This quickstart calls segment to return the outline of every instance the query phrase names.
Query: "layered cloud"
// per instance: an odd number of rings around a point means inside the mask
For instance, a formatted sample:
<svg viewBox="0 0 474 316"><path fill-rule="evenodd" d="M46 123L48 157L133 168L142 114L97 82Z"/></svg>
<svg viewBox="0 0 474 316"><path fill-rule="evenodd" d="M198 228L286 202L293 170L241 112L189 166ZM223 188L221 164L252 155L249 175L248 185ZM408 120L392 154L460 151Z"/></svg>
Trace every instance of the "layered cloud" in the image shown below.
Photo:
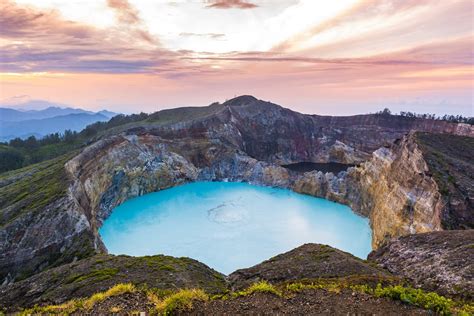
<svg viewBox="0 0 474 316"><path fill-rule="evenodd" d="M318 1L288 1L283 4L264 1L230 1L178 2L167 4L136 0L105 0L97 5L94 17L89 19L68 1L63 6L53 6L54 1L4 0L0 5L0 45L1 99L26 94L49 99L54 89L61 103L74 103L73 97L93 106L101 99L116 104L126 100L144 104L144 111L158 97L173 105L190 103L201 104L238 94L251 93L289 105L295 99L295 108L308 112L315 112L308 104L320 102L337 104L342 108L344 104L372 104L402 102L423 98L428 104L446 104L447 100L472 111L474 37L471 1L411 0L343 0L333 3ZM106 82L129 91L129 96L119 95L106 86ZM209 10L210 8L253 10Z"/></svg>

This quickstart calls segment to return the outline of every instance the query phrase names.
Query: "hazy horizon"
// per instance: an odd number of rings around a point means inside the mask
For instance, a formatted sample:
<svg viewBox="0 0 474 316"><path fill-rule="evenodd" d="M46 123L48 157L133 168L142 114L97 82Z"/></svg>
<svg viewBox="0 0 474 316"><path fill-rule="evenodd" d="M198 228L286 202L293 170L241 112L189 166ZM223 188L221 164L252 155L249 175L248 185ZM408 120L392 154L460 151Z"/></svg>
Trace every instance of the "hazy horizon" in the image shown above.
<svg viewBox="0 0 474 316"><path fill-rule="evenodd" d="M468 111L468 113L461 113L443 112L441 108L439 113L432 111L418 112L408 108L398 105L392 106L388 105L376 107L376 105L373 110L362 112L357 112L357 109L353 112L334 113L330 111L326 112L307 112L298 110L295 106L287 105L277 104L284 107L304 114L317 115L340 116L346 116L372 114L381 111L387 108L394 114L398 114L401 112L412 112L418 114L435 114L436 116L451 115L461 115L467 117L472 117L472 111ZM45 100L31 99L31 100L19 103L2 103L0 100L0 108L8 108L21 111L40 111L52 107L66 108L81 109L92 112L108 111L112 111L110 107L105 106L100 106L96 108L86 108L79 105L71 104L66 104ZM216 102L223 103L232 98L226 98L228 99L217 101L213 101L206 104L192 105L164 106L155 108L156 110L145 111L141 110L133 111L136 106L131 106L127 108L130 110L120 111L116 111L116 113L128 115L142 112L150 114L154 112L169 109L174 109L182 107L201 107L208 106ZM273 102L269 100L262 100L265 101Z"/></svg>
<svg viewBox="0 0 474 316"><path fill-rule="evenodd" d="M0 104L16 103L23 99L45 100L93 111L105 109L125 113L152 112L167 108L187 106L203 106L246 94L287 107L302 113L328 115L349 115L375 112L387 107L394 112L407 111L422 113L474 115L474 81L473 62L474 50L473 3L468 0L443 1L439 0L342 0L333 3L307 0L269 1L220 0L187 2L183 1L112 0L94 1L19 0L5 0L0 5Z"/></svg>

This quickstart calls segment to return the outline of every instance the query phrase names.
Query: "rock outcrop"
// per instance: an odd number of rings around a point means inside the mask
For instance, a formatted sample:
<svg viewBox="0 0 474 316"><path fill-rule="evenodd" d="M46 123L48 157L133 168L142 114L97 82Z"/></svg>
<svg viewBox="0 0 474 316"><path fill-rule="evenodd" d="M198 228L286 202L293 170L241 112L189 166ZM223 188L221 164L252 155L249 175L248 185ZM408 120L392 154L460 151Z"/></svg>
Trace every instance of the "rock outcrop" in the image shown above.
<svg viewBox="0 0 474 316"><path fill-rule="evenodd" d="M394 239L384 246L371 253L368 257L395 275L406 278L414 285L431 291L436 291L441 294L472 301L474 297L474 230L466 230L442 231L405 236Z"/></svg>
<svg viewBox="0 0 474 316"><path fill-rule="evenodd" d="M342 278L346 277L367 278L377 277L381 279L393 277L387 271L372 265L350 254L326 245L314 244L305 244L286 253L278 255L250 268L240 269L232 273L227 277L230 285L233 290L238 290L246 288L252 284L264 280L275 284L279 283L305 279L332 278Z"/></svg>
<svg viewBox="0 0 474 316"><path fill-rule="evenodd" d="M348 204L357 212L370 218L376 248L391 237L414 233L457 227L462 224L472 228L472 209L472 189L458 190L459 196L469 195L469 203L463 205L458 198L449 202L451 211L446 212L446 198L440 193L439 182L433 174L433 165L425 164L426 149L421 149L413 135L403 138L406 133L415 130L461 135L474 136L474 127L465 124L379 115L365 115L350 117L326 117L300 114L271 103L245 96L199 110L199 115L186 116L187 110L171 110L153 115L148 119L130 126L119 126L108 132L73 157L67 156L50 163L49 174L36 165L0 176L1 215L0 242L0 282L7 284L54 266L106 251L98 235L98 229L113 208L128 199L195 180L217 180L240 181L286 188ZM337 175L315 171L303 174L289 171L279 165L304 161L362 164ZM465 186L472 185L472 178L461 178Z"/></svg>

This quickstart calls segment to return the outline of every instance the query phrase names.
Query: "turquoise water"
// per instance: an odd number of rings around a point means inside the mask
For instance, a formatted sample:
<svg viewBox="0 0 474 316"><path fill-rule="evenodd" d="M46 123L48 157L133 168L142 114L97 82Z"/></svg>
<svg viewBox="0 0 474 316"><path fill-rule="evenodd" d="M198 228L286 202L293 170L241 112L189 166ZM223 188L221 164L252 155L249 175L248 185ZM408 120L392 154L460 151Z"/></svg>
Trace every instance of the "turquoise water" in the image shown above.
<svg viewBox="0 0 474 316"><path fill-rule="evenodd" d="M109 252L113 254L124 254L136 256L159 254L190 257L196 259L221 272L227 274L237 269L251 266L278 254L292 249L305 243L317 243L328 244L364 259L371 250L371 233L368 220L353 213L349 207L323 199L298 194L288 190L257 186L244 183L206 182L196 182L149 194L130 200L115 208L111 215L104 223L99 232Z"/></svg>

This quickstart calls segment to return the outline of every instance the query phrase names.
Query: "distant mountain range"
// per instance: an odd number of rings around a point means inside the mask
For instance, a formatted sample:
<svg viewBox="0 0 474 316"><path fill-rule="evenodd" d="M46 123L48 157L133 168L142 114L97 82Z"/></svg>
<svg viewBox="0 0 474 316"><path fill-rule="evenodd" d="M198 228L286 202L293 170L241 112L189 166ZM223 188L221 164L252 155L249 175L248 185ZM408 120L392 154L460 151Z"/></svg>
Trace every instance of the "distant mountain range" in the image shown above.
<svg viewBox="0 0 474 316"><path fill-rule="evenodd" d="M40 138L48 134L57 132L61 133L68 129L75 131L80 131L88 125L100 121L107 121L118 113L105 110L94 112L76 108L67 107L49 106L43 109L37 110L25 110L31 107L29 103L24 106L16 104L15 109L7 107L0 107L0 141L8 141L16 137L25 138L32 136ZM46 101L41 101L41 105L52 105Z"/></svg>

